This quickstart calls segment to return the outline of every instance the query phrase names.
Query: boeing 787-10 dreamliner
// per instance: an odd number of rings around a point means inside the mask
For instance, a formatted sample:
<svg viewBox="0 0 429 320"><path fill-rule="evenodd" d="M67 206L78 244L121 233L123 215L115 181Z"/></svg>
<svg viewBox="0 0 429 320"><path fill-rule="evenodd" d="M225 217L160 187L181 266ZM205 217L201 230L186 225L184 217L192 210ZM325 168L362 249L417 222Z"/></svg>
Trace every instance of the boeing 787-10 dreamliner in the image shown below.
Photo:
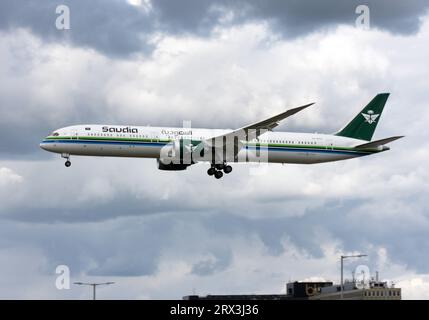
<svg viewBox="0 0 429 320"><path fill-rule="evenodd" d="M342 160L365 156L389 150L386 144L404 136L396 136L375 141L371 141L389 94L380 92L342 129L333 134L281 132L272 131L283 120L312 105L313 103L291 109L274 116L243 127L236 130L168 127L107 125L90 124L69 126L56 130L39 144L42 149L60 154L66 159L65 166L71 167L70 155L91 156L132 157L153 158L157 160L159 170L184 170L195 163L204 162L210 164L207 174L218 179L232 171L230 163L241 162L260 162L310 164Z"/></svg>

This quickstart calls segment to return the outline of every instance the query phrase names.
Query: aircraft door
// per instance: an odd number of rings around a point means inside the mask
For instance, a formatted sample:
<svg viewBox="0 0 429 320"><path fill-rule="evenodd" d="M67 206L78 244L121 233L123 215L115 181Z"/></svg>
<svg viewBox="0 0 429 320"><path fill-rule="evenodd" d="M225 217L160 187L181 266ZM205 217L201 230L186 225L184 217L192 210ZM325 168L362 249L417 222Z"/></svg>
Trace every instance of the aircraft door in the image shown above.
<svg viewBox="0 0 429 320"><path fill-rule="evenodd" d="M150 132L150 136L151 142L159 142L159 136L157 132Z"/></svg>
<svg viewBox="0 0 429 320"><path fill-rule="evenodd" d="M333 140L329 138L325 140L326 149L333 150Z"/></svg>

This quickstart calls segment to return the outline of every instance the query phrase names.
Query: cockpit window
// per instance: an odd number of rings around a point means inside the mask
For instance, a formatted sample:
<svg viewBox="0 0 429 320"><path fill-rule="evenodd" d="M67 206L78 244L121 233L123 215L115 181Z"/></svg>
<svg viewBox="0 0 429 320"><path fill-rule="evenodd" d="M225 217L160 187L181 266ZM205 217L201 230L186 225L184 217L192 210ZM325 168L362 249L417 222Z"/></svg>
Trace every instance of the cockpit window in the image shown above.
<svg viewBox="0 0 429 320"><path fill-rule="evenodd" d="M54 132L50 135L53 136L59 136L59 133L58 132Z"/></svg>

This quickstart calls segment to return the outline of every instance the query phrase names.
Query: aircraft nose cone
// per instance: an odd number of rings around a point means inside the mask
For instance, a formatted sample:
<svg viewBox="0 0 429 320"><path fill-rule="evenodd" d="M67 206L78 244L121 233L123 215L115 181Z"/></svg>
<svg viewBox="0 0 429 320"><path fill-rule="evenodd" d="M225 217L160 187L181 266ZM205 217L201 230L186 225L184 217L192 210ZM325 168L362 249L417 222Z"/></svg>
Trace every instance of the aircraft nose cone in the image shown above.
<svg viewBox="0 0 429 320"><path fill-rule="evenodd" d="M41 149L47 150L46 149L46 147L44 143L42 141L39 145Z"/></svg>
<svg viewBox="0 0 429 320"><path fill-rule="evenodd" d="M50 151L50 147L48 143L42 141L39 145L41 149L48 151Z"/></svg>

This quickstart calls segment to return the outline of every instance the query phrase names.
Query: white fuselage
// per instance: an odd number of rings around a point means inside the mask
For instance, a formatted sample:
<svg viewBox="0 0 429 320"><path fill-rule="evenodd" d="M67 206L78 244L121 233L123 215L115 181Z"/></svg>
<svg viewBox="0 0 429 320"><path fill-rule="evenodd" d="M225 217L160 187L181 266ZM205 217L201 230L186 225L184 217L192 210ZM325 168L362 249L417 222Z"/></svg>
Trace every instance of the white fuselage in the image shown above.
<svg viewBox="0 0 429 320"><path fill-rule="evenodd" d="M125 157L160 158L161 148L179 139L188 139L194 141L203 141L226 133L232 130L212 129L179 128L140 126L96 125L77 125L62 128L57 130L43 140L40 145L43 149L68 156L72 155L93 156ZM267 152L267 161L275 163L298 163L305 164L335 161L358 157L382 151L382 147L371 150L356 150L353 146L368 142L334 135L284 132L269 132L261 135L258 139L245 144L240 153L252 149L257 141L260 148ZM249 156L248 161L258 160Z"/></svg>

